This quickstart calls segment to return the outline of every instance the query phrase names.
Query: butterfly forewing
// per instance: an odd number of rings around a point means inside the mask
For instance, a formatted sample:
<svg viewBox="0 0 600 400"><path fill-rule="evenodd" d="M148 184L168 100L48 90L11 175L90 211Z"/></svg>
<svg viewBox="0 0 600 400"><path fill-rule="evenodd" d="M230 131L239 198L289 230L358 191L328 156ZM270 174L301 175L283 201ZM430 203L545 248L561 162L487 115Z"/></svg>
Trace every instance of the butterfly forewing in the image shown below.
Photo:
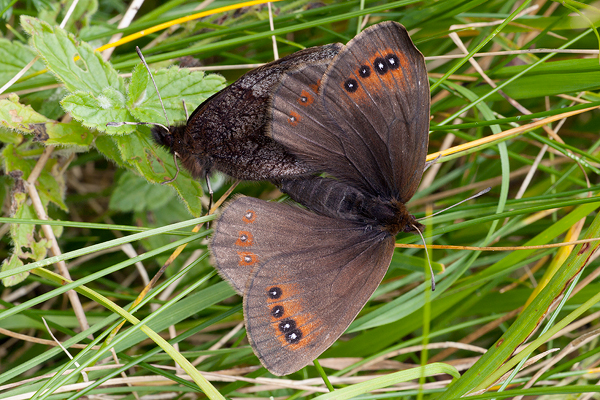
<svg viewBox="0 0 600 400"><path fill-rule="evenodd" d="M429 110L430 104L429 85L423 56L413 44L404 27L397 23L389 21L368 28L350 42L333 60L323 78L322 99L325 112L343 132L339 138L346 150L346 157L356 173L354 180L364 189L374 188L376 193L386 194L403 202L408 201L416 191L421 178L428 144Z"/></svg>
<svg viewBox="0 0 600 400"><path fill-rule="evenodd" d="M427 74L422 54L415 48L404 27L394 22L384 22L367 29L347 44L331 62L319 81L316 74L308 79L304 74L287 73L274 93L272 113L272 136L306 163L373 194L380 195L406 202L415 192L422 175L428 142L429 112L430 101ZM308 108L299 109L296 105L304 92L308 92L316 83L319 88L318 100Z"/></svg>
<svg viewBox="0 0 600 400"><path fill-rule="evenodd" d="M389 265L394 247L393 237L380 231L366 229L362 225L318 215L288 204L270 203L252 198L242 197L229 204L218 223L212 245L219 272L237 288L246 280L243 292L245 317L249 339L258 357L269 370L278 375L290 374L308 364L332 344L345 330L367 301L382 279ZM252 235L252 245L243 247L242 252L253 252L255 263L249 269L238 254L241 247L235 244L240 239L241 231Z"/></svg>

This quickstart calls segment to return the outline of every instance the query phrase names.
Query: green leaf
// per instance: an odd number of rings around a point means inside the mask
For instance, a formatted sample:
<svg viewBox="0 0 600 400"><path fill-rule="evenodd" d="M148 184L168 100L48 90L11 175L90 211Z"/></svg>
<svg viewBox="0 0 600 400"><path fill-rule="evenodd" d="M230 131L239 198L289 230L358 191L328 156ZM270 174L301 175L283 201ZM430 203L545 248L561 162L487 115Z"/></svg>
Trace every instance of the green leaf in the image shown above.
<svg viewBox="0 0 600 400"><path fill-rule="evenodd" d="M31 37L31 42L44 60L47 66L66 86L70 92L85 91L100 96L108 86L119 92L125 97L124 83L113 67L102 59L101 54L97 52L88 44L84 42L78 43L73 35L58 27L52 27L46 23L29 16L21 16L21 26Z"/></svg>
<svg viewBox="0 0 600 400"><path fill-rule="evenodd" d="M0 142L4 143L17 144L21 143L23 140L23 135L19 134L1 126L0 126ZM0 125L3 123L1 122L0 121ZM0 105L0 109L2 108Z"/></svg>
<svg viewBox="0 0 600 400"><path fill-rule="evenodd" d="M152 210L156 210L161 208L175 197L174 192L165 186L149 184L148 181L130 172L122 174L111 196L109 206L111 209L126 212Z"/></svg>
<svg viewBox="0 0 600 400"><path fill-rule="evenodd" d="M132 167L142 176L148 181L154 183L161 183L172 178L176 172L176 168L173 163L173 158L163 149L156 146L151 140L149 135L137 131L127 136L112 136L116 146L120 153L120 159L124 161L128 166ZM195 216L201 215L202 211L202 204L200 200L203 193L200 183L190 177L189 173L184 170L180 170L176 180L169 183L179 194L186 204L191 214Z"/></svg>
<svg viewBox="0 0 600 400"><path fill-rule="evenodd" d="M180 69L176 67L154 71L155 81L171 124L177 121L185 121L185 115L182 103L184 99L190 113L205 100L224 87L225 80L221 76L213 74L206 75L201 71L192 72L188 69ZM130 88L130 97L127 104L131 109L131 113L140 121L164 123L164 114L159 102L157 94L152 82L148 80L147 73L142 72L143 65L138 65L134 71ZM146 81L145 94L142 86Z"/></svg>
<svg viewBox="0 0 600 400"><path fill-rule="evenodd" d="M65 97L61 102L62 107L84 125L90 127L112 134L122 134L134 132L135 127L130 125L125 125L118 127L106 127L107 122L136 122L127 109L125 102L125 98L122 93L111 87L106 87L99 95L89 92L79 91Z"/></svg>
<svg viewBox="0 0 600 400"><path fill-rule="evenodd" d="M126 162L122 159L121 154L119 150L118 145L115 141L112 136L100 136L93 142L97 150L109 159L116 163L120 167L125 167L127 166Z"/></svg>
<svg viewBox="0 0 600 400"><path fill-rule="evenodd" d="M15 254L13 254L7 259L3 260L0 270L1 272L9 271L16 268L21 267L24 265L22 260ZM16 274L6 278L2 279L2 284L6 287L13 286L21 282L26 279L29 274L28 272L21 272L23 273Z"/></svg>
<svg viewBox="0 0 600 400"><path fill-rule="evenodd" d="M20 103L18 96L11 94L8 99L0 100L0 124L5 127L23 133L34 135L34 141L43 142L47 145L75 146L86 148L90 145L94 138L94 134L77 123L61 123L49 119L32 109L31 106L27 106ZM0 138L0 141L11 143L20 143L19 134L13 133L12 139L7 133L4 139Z"/></svg>
<svg viewBox="0 0 600 400"><path fill-rule="evenodd" d="M10 41L2 38L0 41L0 86L2 86L15 76L24 67L30 62L32 61L37 54L29 47L17 41ZM45 68L42 61L38 59L28 71L29 74L39 72ZM30 84L35 85L43 79L38 77L28 80Z"/></svg>
<svg viewBox="0 0 600 400"><path fill-rule="evenodd" d="M49 119L35 111L32 107L21 104L17 95L12 94L6 99L0 99L0 124L4 127L24 133L34 133L34 128L30 124L44 123L50 121Z"/></svg>

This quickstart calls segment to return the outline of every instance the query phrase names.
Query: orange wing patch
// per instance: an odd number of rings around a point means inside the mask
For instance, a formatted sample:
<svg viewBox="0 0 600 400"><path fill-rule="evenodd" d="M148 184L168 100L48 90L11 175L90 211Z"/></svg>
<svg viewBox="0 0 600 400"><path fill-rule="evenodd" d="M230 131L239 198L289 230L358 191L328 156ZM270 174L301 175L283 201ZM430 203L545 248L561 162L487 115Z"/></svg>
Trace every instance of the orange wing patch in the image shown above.
<svg viewBox="0 0 600 400"><path fill-rule="evenodd" d="M319 88L321 84L321 79L319 79L316 84L309 85L310 89L315 93L318 93Z"/></svg>
<svg viewBox="0 0 600 400"><path fill-rule="evenodd" d="M243 221L248 224L254 222L256 218L256 213L252 210L247 210L243 217L242 218Z"/></svg>
<svg viewBox="0 0 600 400"><path fill-rule="evenodd" d="M372 66L375 74L383 81L387 84L393 84L395 80L398 84L403 85L405 84L405 79L404 75L406 71L411 71L409 64L408 66L408 61L404 55L388 48L380 50L378 54L370 58L369 61ZM408 80L410 81L411 77L407 76Z"/></svg>
<svg viewBox="0 0 600 400"><path fill-rule="evenodd" d="M251 252L237 252L237 253L240 258L240 260L238 264L241 266L250 266L256 264L258 261L258 256L255 254Z"/></svg>
<svg viewBox="0 0 600 400"><path fill-rule="evenodd" d="M291 111L288 120L288 122L290 125L295 127L300 121L301 120L301 116L297 113L295 111Z"/></svg>
<svg viewBox="0 0 600 400"><path fill-rule="evenodd" d="M314 102L314 98L310 93L305 90L302 90L301 95L297 100L300 105L306 107L310 105Z"/></svg>
<svg viewBox="0 0 600 400"><path fill-rule="evenodd" d="M253 236L250 232L246 231L239 231L238 235L238 239L236 240L235 245L242 247L248 247L253 245L254 244L254 240Z"/></svg>

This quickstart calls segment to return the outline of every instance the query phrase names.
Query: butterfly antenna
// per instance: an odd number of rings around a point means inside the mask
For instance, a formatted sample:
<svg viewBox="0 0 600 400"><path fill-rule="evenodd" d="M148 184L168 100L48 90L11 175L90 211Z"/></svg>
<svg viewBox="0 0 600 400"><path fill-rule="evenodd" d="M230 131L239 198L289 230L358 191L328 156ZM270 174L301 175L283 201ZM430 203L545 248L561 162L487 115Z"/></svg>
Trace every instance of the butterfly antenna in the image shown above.
<svg viewBox="0 0 600 400"><path fill-rule="evenodd" d="M435 289L435 277L433 271L433 270L428 252L426 243L424 238L421 232L416 226L411 224L413 228L417 231L423 242L424 246L424 248L430 271L431 281L431 290L434 291Z"/></svg>
<svg viewBox="0 0 600 400"><path fill-rule="evenodd" d="M168 128L164 125L159 123L145 122L109 122L105 124L107 125L105 126L117 127L125 125L152 125L159 126L166 130L168 133Z"/></svg>
<svg viewBox="0 0 600 400"><path fill-rule="evenodd" d="M166 111L161 97L157 86L154 79L153 75L150 70L148 65L141 51L137 45L136 47L136 51L138 55L148 72L154 86L160 103L164 113L165 118L166 122L169 127L170 125ZM169 132L168 127L165 131Z"/></svg>
<svg viewBox="0 0 600 400"><path fill-rule="evenodd" d="M487 188L482 190L474 195L471 196L459 202L444 209L438 211L430 215L423 217L417 219L417 221L423 220L423 219L432 217L439 214L444 212L461 204L465 202L483 195L487 193L491 190L491 187L487 187Z"/></svg>

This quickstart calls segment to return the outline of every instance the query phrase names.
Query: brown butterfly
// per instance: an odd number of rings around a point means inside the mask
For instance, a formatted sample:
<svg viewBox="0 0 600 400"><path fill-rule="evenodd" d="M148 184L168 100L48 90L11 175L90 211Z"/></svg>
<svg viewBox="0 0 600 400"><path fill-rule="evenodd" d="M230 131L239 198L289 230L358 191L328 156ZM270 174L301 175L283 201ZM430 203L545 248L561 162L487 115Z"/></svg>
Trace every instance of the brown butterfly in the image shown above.
<svg viewBox="0 0 600 400"><path fill-rule="evenodd" d="M231 202L224 210L216 225L211 247L219 272L244 298L244 311L247 333L255 353L267 369L277 375L290 374L307 365L329 347L346 329L374 292L387 270L394 250L395 236L400 231L409 232L423 229L404 205L415 193L423 173L428 142L430 97L428 79L423 56L415 47L403 26L394 22L383 22L367 29L344 46L330 62L286 71L273 93L269 110L269 136L310 169L327 173L327 177L282 178L277 181L281 189L306 208L242 197Z"/></svg>

